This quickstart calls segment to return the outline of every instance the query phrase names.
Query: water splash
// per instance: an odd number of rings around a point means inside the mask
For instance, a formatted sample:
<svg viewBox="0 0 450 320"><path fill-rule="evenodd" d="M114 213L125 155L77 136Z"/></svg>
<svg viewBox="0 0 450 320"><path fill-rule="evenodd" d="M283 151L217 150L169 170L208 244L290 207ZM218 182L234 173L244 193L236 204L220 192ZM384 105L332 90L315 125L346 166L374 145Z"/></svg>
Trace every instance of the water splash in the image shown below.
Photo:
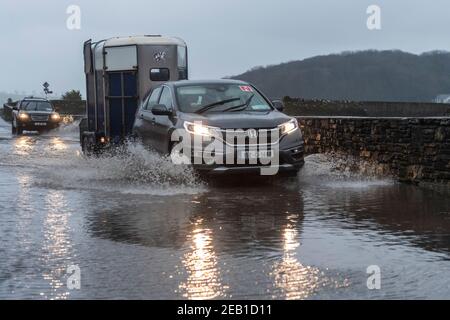
<svg viewBox="0 0 450 320"><path fill-rule="evenodd" d="M98 157L86 157L77 149L53 146L49 146L47 152L54 157L48 157L43 161L43 154L37 159L29 159L36 166L37 162L41 162L37 183L41 186L56 188L81 189L91 189L102 190L106 192L118 192L128 194L143 194L162 195L182 193L198 193L206 187L189 166L173 165L169 158L150 151L140 144L134 143L128 143L123 148L122 152L112 154L106 153ZM56 149L59 156L55 158Z"/></svg>
<svg viewBox="0 0 450 320"><path fill-rule="evenodd" d="M349 188L356 188L360 189L375 186L381 186L393 184L395 180L386 167L378 164L362 160L349 155L335 153L331 154L318 154L310 155L305 158L305 165L300 175L303 181L311 181L315 182L320 181L330 187Z"/></svg>
<svg viewBox="0 0 450 320"><path fill-rule="evenodd" d="M77 138L78 140L79 130L79 125L81 120L74 120L76 121L66 123L62 122L58 128L49 131L41 135L44 137L52 136L69 137Z"/></svg>

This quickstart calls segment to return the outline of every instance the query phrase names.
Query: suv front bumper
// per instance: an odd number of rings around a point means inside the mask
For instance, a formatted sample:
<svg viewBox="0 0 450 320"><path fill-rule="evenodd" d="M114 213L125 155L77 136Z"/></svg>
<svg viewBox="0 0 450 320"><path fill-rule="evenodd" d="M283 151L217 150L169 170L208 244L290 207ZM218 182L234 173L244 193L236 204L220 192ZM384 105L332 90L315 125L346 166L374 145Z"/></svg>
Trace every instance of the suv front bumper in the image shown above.
<svg viewBox="0 0 450 320"><path fill-rule="evenodd" d="M55 129L60 126L60 122L42 121L18 121L17 123L18 127L24 130L29 131L50 130Z"/></svg>
<svg viewBox="0 0 450 320"><path fill-rule="evenodd" d="M232 154L223 153L216 155L224 160L220 163L205 163L204 159L198 157L204 151L193 151L191 157L194 169L213 175L229 174L250 173L261 174L263 168L272 169L267 172L273 172L276 174L286 172L294 172L299 170L304 164L304 150L303 144L283 150L278 150L278 154L273 155L275 158L269 162L259 163L251 162L247 160L245 163L237 163L236 158L237 153L244 150L235 148L232 152ZM233 163L226 163L226 157L236 160Z"/></svg>

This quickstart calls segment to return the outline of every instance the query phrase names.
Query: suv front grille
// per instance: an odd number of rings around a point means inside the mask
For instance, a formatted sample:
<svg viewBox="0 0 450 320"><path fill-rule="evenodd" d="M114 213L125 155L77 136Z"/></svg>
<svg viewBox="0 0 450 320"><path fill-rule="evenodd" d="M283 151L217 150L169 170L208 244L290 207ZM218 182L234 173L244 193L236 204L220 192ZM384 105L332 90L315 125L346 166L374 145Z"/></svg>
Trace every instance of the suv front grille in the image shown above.
<svg viewBox="0 0 450 320"><path fill-rule="evenodd" d="M230 129L229 130L225 129L220 130L220 139L229 145L234 146L254 146L262 144L265 145L269 145L277 143L279 141L278 128L271 129L242 129L238 130Z"/></svg>
<svg viewBox="0 0 450 320"><path fill-rule="evenodd" d="M32 122L33 121L44 121L44 122L48 121L48 115L31 115Z"/></svg>

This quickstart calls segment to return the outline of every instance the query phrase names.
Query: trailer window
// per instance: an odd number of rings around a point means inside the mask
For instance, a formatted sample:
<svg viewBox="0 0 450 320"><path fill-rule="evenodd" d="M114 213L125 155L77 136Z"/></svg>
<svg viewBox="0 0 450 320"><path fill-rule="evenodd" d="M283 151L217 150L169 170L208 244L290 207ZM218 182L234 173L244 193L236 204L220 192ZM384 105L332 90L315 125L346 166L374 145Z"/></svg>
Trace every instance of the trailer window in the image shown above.
<svg viewBox="0 0 450 320"><path fill-rule="evenodd" d="M155 81L169 81L170 77L170 72L168 68L152 68L154 69L150 69L150 80Z"/></svg>
<svg viewBox="0 0 450 320"><path fill-rule="evenodd" d="M179 69L178 72L178 80L186 80L188 79L187 70L185 69Z"/></svg>
<svg viewBox="0 0 450 320"><path fill-rule="evenodd" d="M178 46L177 49L178 62L177 60L178 67L178 80L186 80L188 79L187 60L187 48L182 46Z"/></svg>
<svg viewBox="0 0 450 320"><path fill-rule="evenodd" d="M186 47L180 46L177 47L178 63L178 67L181 68L186 68L187 66L187 60Z"/></svg>
<svg viewBox="0 0 450 320"><path fill-rule="evenodd" d="M113 71L132 70L137 67L137 49L135 45L129 46L109 47L105 48L105 66L108 71Z"/></svg>

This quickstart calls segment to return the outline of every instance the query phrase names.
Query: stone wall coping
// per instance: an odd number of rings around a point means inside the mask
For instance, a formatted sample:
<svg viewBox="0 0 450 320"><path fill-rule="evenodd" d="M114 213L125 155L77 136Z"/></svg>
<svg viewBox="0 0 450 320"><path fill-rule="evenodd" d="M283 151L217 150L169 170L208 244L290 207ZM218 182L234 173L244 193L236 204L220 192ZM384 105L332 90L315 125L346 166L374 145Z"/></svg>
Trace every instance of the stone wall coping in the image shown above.
<svg viewBox="0 0 450 320"><path fill-rule="evenodd" d="M405 120L424 119L428 119L445 120L450 119L450 117L443 117L445 116L439 117L372 117L350 116L302 116L296 115L292 117L304 119L360 119L373 120L384 119L388 120L392 119L393 120Z"/></svg>

